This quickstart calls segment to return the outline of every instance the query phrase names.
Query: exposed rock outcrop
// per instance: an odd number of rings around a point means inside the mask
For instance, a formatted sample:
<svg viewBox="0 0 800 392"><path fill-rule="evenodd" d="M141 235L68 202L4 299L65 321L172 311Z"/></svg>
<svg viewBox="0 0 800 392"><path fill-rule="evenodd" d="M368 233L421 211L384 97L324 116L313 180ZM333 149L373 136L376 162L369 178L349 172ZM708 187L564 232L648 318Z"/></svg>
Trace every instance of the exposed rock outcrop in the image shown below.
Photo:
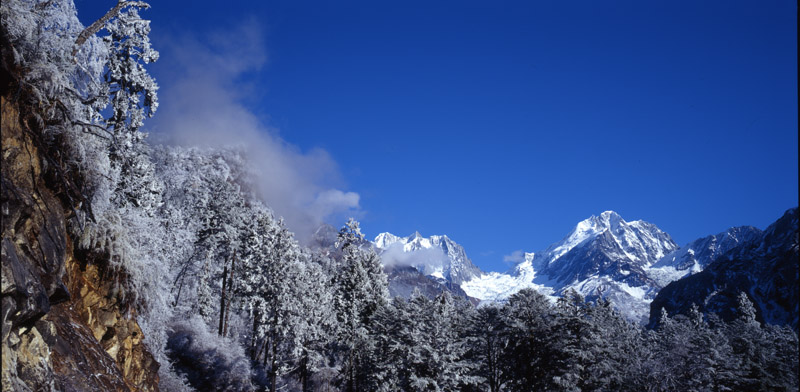
<svg viewBox="0 0 800 392"><path fill-rule="evenodd" d="M10 93L5 89L2 99L2 191L0 198L2 218L2 391L129 391L154 391L158 389L158 365L143 343L143 334L137 323L133 307L121 301L113 289L113 282L125 277L104 270L102 257L91 257L91 252L75 255L66 224L71 209L58 186L54 187L48 161L43 158L39 146L41 131L30 106L19 91ZM15 79L4 69L3 82Z"/></svg>

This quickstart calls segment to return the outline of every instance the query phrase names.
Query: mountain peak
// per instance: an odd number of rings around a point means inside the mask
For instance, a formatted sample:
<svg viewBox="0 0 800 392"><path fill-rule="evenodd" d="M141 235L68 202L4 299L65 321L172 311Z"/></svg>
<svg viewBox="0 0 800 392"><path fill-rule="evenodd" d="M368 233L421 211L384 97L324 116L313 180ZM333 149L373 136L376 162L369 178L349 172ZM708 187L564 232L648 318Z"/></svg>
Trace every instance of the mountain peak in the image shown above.
<svg viewBox="0 0 800 392"><path fill-rule="evenodd" d="M592 220L598 224L603 227L609 228L617 226L621 223L625 223L622 217L616 212L611 210L608 210L603 212L597 217L592 216Z"/></svg>
<svg viewBox="0 0 800 392"><path fill-rule="evenodd" d="M616 212L612 210L607 210L603 212L599 215L604 219L622 219L620 215Z"/></svg>
<svg viewBox="0 0 800 392"><path fill-rule="evenodd" d="M401 240L401 238L396 236L391 233L387 232L379 233L375 238L373 242L379 248L383 249L387 248L392 244Z"/></svg>
<svg viewBox="0 0 800 392"><path fill-rule="evenodd" d="M554 267L555 263L575 249L581 254L589 249L594 249L613 256L612 259L626 260L636 265L650 265L666 254L679 248L669 236L654 225L643 221L626 222L618 213L609 210L603 212L598 216L594 215L580 222L567 237L549 247L542 255L542 265L551 268L550 274L565 266Z"/></svg>
<svg viewBox="0 0 800 392"><path fill-rule="evenodd" d="M373 241L382 256L393 244L398 244L398 249L408 254L402 257L410 265L422 270L432 267L439 270L437 275L452 283L457 284L482 274L479 268L475 266L467 256L462 246L458 244L445 235L435 235L428 237L424 237L417 231L406 237L398 237L388 233L381 233ZM437 265L425 266L423 261L429 259L432 250L440 251L444 258L442 266L437 258ZM416 256L411 254L419 251L420 263L416 263Z"/></svg>

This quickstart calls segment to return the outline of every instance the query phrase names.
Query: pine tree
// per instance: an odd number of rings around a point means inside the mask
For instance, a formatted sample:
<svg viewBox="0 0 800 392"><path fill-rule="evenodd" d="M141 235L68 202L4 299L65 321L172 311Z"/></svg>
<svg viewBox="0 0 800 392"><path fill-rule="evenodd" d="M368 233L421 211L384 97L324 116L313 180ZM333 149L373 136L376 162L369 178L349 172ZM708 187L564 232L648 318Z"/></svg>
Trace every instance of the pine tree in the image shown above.
<svg viewBox="0 0 800 392"><path fill-rule="evenodd" d="M688 320L689 328L687 329L690 354L687 359L685 376L683 381L688 388L696 390L712 387L716 390L731 390L731 377L735 371L736 366L729 343L721 330L712 330L697 306L693 305L690 309Z"/></svg>
<svg viewBox="0 0 800 392"><path fill-rule="evenodd" d="M198 301L195 306L201 308L196 311L204 315L209 325L219 325L218 332L222 336L223 325L218 321L224 321L226 304L230 293L226 290L229 277L228 273L236 255L236 251L242 238L241 233L244 229L247 216L245 207L246 203L238 185L223 177L210 178L208 185L210 192L202 203L197 206L197 214L201 220L200 226L195 245L195 251L203 261L204 267L198 289Z"/></svg>
<svg viewBox="0 0 800 392"><path fill-rule="evenodd" d="M551 379L560 390L581 390L588 387L587 382L589 378L589 367L594 363L601 360L599 350L601 345L598 331L589 316L591 307L580 294L570 288L557 302L555 317L555 336L554 358L558 368Z"/></svg>
<svg viewBox="0 0 800 392"><path fill-rule="evenodd" d="M472 358L477 364L476 374L483 379L482 387L491 392L499 392L508 377L501 362L503 350L507 343L504 339L502 312L501 308L495 305L488 305L477 308L471 315L469 327L467 334L469 344L472 348L470 354Z"/></svg>
<svg viewBox="0 0 800 392"><path fill-rule="evenodd" d="M503 353L502 360L504 371L507 375L506 387L511 391L545 390L554 388L552 380L556 365L554 361L554 343L551 336L553 323L553 312L548 299L533 289L524 289L510 297L503 309L503 339L507 344Z"/></svg>
<svg viewBox="0 0 800 392"><path fill-rule="evenodd" d="M314 255L304 254L303 270L298 275L299 279L297 288L299 304L297 317L301 327L294 331L297 336L297 351L295 358L297 376L300 382L302 391L306 392L314 390L315 386L310 382L314 373L324 366L325 358L325 349L332 339L332 334L335 327L334 316L332 312L332 305L333 293L330 286L324 284L326 277L322 266L316 262L312 261Z"/></svg>
<svg viewBox="0 0 800 392"><path fill-rule="evenodd" d="M594 355L594 360L589 362L586 368L586 377L582 390L638 390L634 385L641 370L642 362L647 356L646 348L639 328L627 320L617 312L609 301L603 298L599 298L587 310L588 321L597 337L591 344Z"/></svg>
<svg viewBox="0 0 800 392"><path fill-rule="evenodd" d="M386 276L382 270L380 260L371 247L366 247L366 242L357 221L350 219L344 227L340 230L336 244L340 259L341 272L336 278L335 286L334 307L339 327L339 341L342 345L343 361L343 374L346 391L364 390L368 384L368 380L375 371L373 364L366 358L373 349L374 341L370 335L370 330L373 326L374 316L381 307L386 306L388 297L388 286Z"/></svg>
<svg viewBox="0 0 800 392"><path fill-rule="evenodd" d="M757 320L755 307L746 294L742 292L738 296L737 318L729 325L728 334L733 352L738 360L741 373L735 389L753 390L764 389L770 376L767 369L767 365L769 353L765 336L760 324Z"/></svg>
<svg viewBox="0 0 800 392"><path fill-rule="evenodd" d="M120 1L120 5L131 5L124 8L104 26L109 34L104 39L109 52L105 81L108 86L112 107L111 117L106 121L113 137L109 153L112 168L119 172L114 199L117 205L123 206L130 202L151 211L159 205L162 188L154 175L154 168L148 156L147 146L144 142L146 135L139 131L145 119L152 116L158 108L157 85L144 66L157 60L159 55L150 45L149 36L149 21L140 18L138 8L149 8L145 2L128 2Z"/></svg>
<svg viewBox="0 0 800 392"><path fill-rule="evenodd" d="M671 317L663 310L657 333L655 363L652 367L651 382L656 383L657 390L682 390L688 387L686 383L689 370L688 364L693 353L690 340L692 330L688 318L682 315Z"/></svg>

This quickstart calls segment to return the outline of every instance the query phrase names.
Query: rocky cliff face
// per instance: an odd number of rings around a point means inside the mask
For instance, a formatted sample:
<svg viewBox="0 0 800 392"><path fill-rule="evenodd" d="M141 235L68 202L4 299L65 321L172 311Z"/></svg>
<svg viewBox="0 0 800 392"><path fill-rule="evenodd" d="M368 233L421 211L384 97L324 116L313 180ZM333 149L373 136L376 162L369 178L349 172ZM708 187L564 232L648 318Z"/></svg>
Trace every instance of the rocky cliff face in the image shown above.
<svg viewBox="0 0 800 392"><path fill-rule="evenodd" d="M119 298L113 289L113 282L125 277L104 270L103 256L87 252L75 252L66 225L71 209L60 187L54 184L52 161L43 159L40 129L34 111L19 91L13 91L13 77L3 69L2 120L2 192L0 199L2 214L2 391L135 391L158 391L158 365L143 343L143 335L137 323L134 309Z"/></svg>
<svg viewBox="0 0 800 392"><path fill-rule="evenodd" d="M418 290L422 294L429 298L433 298L446 291L457 297L461 297L476 305L479 303L479 300L468 296L460 286L451 283L445 280L425 275L416 268L412 266L390 266L383 269L387 275L388 286L390 297L395 297L399 296L408 299Z"/></svg>

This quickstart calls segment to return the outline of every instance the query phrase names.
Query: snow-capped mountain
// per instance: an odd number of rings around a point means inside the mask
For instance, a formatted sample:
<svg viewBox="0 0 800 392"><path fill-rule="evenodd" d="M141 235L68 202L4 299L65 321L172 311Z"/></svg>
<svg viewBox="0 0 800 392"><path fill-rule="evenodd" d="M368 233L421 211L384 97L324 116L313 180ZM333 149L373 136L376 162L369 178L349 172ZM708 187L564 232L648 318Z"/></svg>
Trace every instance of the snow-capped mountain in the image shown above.
<svg viewBox="0 0 800 392"><path fill-rule="evenodd" d="M755 305L758 320L770 324L789 325L797 332L799 311L797 282L800 277L798 269L799 252L798 227L798 209L789 210L779 219L764 231L750 228L735 231L742 236L735 241L717 241L717 249L721 249L723 243L736 244L723 251L715 252L718 256L700 272L671 283L661 290L651 304L650 324L654 325L659 319L662 309L666 309L669 314L687 313L692 305L696 304L701 311L715 313L725 320L734 319L738 293L745 292ZM707 237L696 242L710 243Z"/></svg>
<svg viewBox="0 0 800 392"><path fill-rule="evenodd" d="M579 222L569 234L542 252L526 253L524 260L505 273L492 272L483 273L471 263L463 248L445 236L422 237L418 232L404 238L387 233L378 234L373 243L382 255L385 264L410 265L429 276L452 285L459 285L468 296L484 301L503 301L523 288L533 288L555 299L567 290L572 289L591 299L600 296L608 299L629 319L645 323L650 315L650 304L662 288L672 282L699 272L722 255L764 236L759 229L747 226L735 227L721 233L700 238L680 248L668 234L651 223L640 220L626 222L617 212L607 211Z"/></svg>
<svg viewBox="0 0 800 392"><path fill-rule="evenodd" d="M513 268L510 274L488 274L469 282L465 282L462 287L468 295L485 300L502 300L524 287L534 287L546 293L558 295L570 288L589 298L601 296L609 299L632 320L645 321L649 312L649 303L660 287L648 274L648 268L670 253L676 251L678 247L669 235L653 224L639 220L628 222L615 212L607 211L583 220L566 236L540 253L528 253L525 260ZM509 282L517 287L508 287Z"/></svg>
<svg viewBox="0 0 800 392"><path fill-rule="evenodd" d="M445 235L436 235L429 237L422 237L418 231L406 237L399 237L389 233L380 233L373 242L379 253L385 266L402 265L407 265L415 267L426 274L446 281L452 284L460 285L463 281L468 281L482 275L480 270L467 256L464 248Z"/></svg>
<svg viewBox="0 0 800 392"><path fill-rule="evenodd" d="M721 233L696 240L683 247L679 248L669 235L651 223L639 220L628 222L611 210L582 221L564 238L538 253L527 253L525 260L506 274L490 273L462 284L462 288L470 296L489 301L501 301L522 288L533 287L546 294L558 295L571 288L589 298L602 296L612 301L618 309L630 319L645 322L650 313L649 304L660 290L669 283L700 271L717 257L741 243L749 241L762 233L754 227L736 227Z"/></svg>
<svg viewBox="0 0 800 392"><path fill-rule="evenodd" d="M750 226L741 226L729 229L724 232L698 239L665 256L649 268L648 275L662 287L681 278L701 271L710 263L720 256L732 249L744 243L760 238L763 233L760 229Z"/></svg>
<svg viewBox="0 0 800 392"><path fill-rule="evenodd" d="M594 276L607 276L616 281L623 282L632 286L640 286L651 283L644 270L669 253L679 249L671 237L653 224L642 221L627 222L615 212L607 211L597 216L593 216L579 223L568 236L542 252L538 268L542 273L560 285L571 285Z"/></svg>
<svg viewBox="0 0 800 392"><path fill-rule="evenodd" d="M575 260L581 261L581 257L575 258L583 249L592 248L601 249L608 258L614 260L625 260L640 266L644 266L652 264L668 253L678 248L669 235L650 223L639 220L627 222L618 214L613 211L606 211L598 216L593 216L579 223L571 233L560 241L552 245L542 253L541 266L565 279L569 279L572 272L579 278L595 267L586 268L580 264L576 265Z"/></svg>

